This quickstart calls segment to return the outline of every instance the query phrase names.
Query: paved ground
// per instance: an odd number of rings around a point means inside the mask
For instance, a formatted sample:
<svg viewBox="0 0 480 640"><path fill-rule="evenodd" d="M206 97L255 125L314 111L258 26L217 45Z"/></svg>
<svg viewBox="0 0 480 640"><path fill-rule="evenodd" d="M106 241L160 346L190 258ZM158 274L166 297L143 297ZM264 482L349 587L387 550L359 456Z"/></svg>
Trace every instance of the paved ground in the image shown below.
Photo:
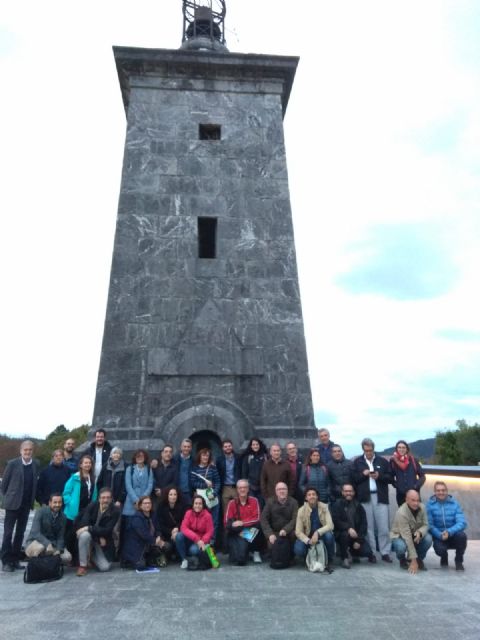
<svg viewBox="0 0 480 640"><path fill-rule="evenodd" d="M480 541L473 541L467 550L464 573L439 568L437 557L430 551L426 559L427 572L412 576L399 569L399 564L356 565L350 571L338 567L332 575L309 574L302 566L274 572L268 566L230 567L225 561L220 569L203 572L181 571L177 565L167 567L157 574L140 575L117 568L105 575L91 571L85 578L77 578L73 570L68 569L63 579L57 582L38 585L24 585L22 572L0 573L0 639L18 640L30 637L36 640L78 640L107 637L111 640L235 639L261 640L283 638L327 638L331 640L416 640L480 640Z"/></svg>

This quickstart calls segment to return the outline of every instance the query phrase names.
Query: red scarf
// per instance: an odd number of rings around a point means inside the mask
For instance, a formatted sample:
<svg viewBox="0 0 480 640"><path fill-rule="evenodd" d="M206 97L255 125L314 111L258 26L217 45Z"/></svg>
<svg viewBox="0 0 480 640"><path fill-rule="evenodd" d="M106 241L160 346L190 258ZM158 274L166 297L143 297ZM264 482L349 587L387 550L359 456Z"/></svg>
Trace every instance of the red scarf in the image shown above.
<svg viewBox="0 0 480 640"><path fill-rule="evenodd" d="M410 458L409 454L403 455L397 454L399 453L395 451L392 457L392 458L395 463L401 470L405 471L407 468L410 462Z"/></svg>

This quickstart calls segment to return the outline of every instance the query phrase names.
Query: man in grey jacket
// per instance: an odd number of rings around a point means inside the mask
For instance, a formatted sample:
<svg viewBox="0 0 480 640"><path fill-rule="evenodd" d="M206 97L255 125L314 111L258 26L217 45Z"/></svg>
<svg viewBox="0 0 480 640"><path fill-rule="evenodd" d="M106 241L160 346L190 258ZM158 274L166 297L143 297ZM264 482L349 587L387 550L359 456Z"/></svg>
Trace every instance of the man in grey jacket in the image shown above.
<svg viewBox="0 0 480 640"><path fill-rule="evenodd" d="M55 493L51 495L47 506L43 506L35 512L31 529L27 539L25 553L28 558L35 557L42 555L60 555L63 562L67 563L71 561L72 556L65 548L65 543L64 539L66 522L66 518L62 511L63 502L62 495Z"/></svg>
<svg viewBox="0 0 480 640"><path fill-rule="evenodd" d="M426 509L420 502L420 497L418 492L414 490L409 490L406 495L405 503L400 506L395 516L390 535L393 547L402 568L408 569L409 573L416 574L418 570L427 571L423 561L432 543L432 538L429 532L429 527Z"/></svg>
<svg viewBox="0 0 480 640"><path fill-rule="evenodd" d="M21 444L19 457L8 462L2 481L1 488L5 510L4 533L0 555L2 560L3 571L12 572L16 569L23 569L20 560L23 538L28 521L29 513L33 505L36 493L38 474L38 464L32 459L34 445L32 441L26 440Z"/></svg>

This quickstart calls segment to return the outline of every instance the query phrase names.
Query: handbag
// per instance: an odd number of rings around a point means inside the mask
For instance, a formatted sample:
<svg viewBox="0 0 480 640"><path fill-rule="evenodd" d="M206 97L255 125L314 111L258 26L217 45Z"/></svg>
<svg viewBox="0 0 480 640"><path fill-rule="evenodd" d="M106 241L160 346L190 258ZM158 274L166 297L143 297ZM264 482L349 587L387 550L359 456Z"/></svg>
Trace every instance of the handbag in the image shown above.
<svg viewBox="0 0 480 640"><path fill-rule="evenodd" d="M211 509L219 504L218 497L215 496L212 487L208 487L204 489L196 488L196 493L205 500L206 505L208 509ZM195 475L200 478L207 484L207 476L210 465L208 465L205 472L205 476L195 472L191 472Z"/></svg>
<svg viewBox="0 0 480 640"><path fill-rule="evenodd" d="M45 555L36 557L30 558L24 572L24 583L37 583L54 581L62 578L64 570L60 555Z"/></svg>
<svg viewBox="0 0 480 640"><path fill-rule="evenodd" d="M324 572L327 562L327 555L325 546L322 540L319 540L315 545L311 546L307 553L306 559L306 563L307 569L311 572Z"/></svg>

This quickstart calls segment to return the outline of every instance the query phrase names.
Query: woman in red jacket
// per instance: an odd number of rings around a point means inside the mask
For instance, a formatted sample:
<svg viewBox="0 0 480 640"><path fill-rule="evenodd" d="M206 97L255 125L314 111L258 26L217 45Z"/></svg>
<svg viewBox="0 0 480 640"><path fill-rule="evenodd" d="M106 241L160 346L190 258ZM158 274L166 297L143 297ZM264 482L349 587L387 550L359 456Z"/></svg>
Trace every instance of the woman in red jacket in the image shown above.
<svg viewBox="0 0 480 640"><path fill-rule="evenodd" d="M180 531L175 538L175 544L179 555L182 561L181 568L184 569L188 568L187 555L198 555L200 551L204 551L207 544L210 544L214 534L214 527L212 517L206 508L205 500L201 496L196 496L193 501L192 508L187 511L181 525Z"/></svg>

